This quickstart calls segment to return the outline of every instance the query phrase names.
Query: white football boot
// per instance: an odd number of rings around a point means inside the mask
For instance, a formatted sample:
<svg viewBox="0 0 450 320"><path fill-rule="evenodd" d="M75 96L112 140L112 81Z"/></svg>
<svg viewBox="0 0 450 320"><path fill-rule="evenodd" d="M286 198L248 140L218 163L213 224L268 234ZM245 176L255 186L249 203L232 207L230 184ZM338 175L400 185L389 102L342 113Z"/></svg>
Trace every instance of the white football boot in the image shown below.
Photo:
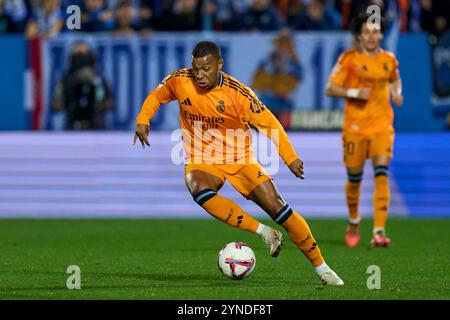
<svg viewBox="0 0 450 320"><path fill-rule="evenodd" d="M264 226L264 227L260 235L263 240L268 248L269 248L270 254L273 257L277 257L279 254L283 246L283 236L281 232L268 226Z"/></svg>
<svg viewBox="0 0 450 320"><path fill-rule="evenodd" d="M318 271L316 271L316 273L320 278L322 282L322 284L326 285L339 286L344 285L343 281L332 269L327 266L326 267Z"/></svg>

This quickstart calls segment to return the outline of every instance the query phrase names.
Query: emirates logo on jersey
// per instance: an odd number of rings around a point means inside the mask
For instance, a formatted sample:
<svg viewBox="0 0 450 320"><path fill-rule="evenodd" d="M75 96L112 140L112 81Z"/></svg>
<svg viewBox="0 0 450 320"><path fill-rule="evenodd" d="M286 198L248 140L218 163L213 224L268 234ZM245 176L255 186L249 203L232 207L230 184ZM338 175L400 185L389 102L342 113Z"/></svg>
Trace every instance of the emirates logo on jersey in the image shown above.
<svg viewBox="0 0 450 320"><path fill-rule="evenodd" d="M216 107L218 112L223 113L225 110L225 104L223 100L219 100L218 103L218 105Z"/></svg>

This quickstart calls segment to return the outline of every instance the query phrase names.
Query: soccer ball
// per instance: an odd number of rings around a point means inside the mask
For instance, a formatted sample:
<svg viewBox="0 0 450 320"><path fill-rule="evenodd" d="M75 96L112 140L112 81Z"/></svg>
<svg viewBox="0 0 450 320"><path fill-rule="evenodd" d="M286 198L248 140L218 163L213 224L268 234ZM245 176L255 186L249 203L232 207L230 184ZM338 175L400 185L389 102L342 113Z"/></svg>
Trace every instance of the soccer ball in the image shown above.
<svg viewBox="0 0 450 320"><path fill-rule="evenodd" d="M236 280L241 280L249 276L253 271L256 265L256 259L255 255L253 251L246 243L240 242L230 242L222 248L218 255L217 259L217 263L218 267L222 274L231 279Z"/></svg>

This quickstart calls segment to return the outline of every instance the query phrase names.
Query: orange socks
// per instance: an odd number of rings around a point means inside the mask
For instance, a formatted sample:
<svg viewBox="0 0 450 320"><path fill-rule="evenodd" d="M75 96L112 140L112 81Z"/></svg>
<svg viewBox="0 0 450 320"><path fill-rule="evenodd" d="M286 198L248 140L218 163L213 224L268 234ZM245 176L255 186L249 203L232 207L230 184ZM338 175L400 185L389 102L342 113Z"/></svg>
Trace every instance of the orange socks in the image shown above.
<svg viewBox="0 0 450 320"><path fill-rule="evenodd" d="M390 200L390 191L388 177L388 166L374 166L375 180L375 187L373 196L374 214L374 233L380 231L384 231L387 219ZM345 187L346 193L346 200L349 212L349 222L354 224L359 223L360 217L358 209L360 194L362 175L362 173L356 174L352 174L348 173L348 180Z"/></svg>
<svg viewBox="0 0 450 320"><path fill-rule="evenodd" d="M361 182L355 182L347 181L346 184L345 188L346 194L346 201L348 209L349 217L349 222L353 224L356 224L360 222L360 217L358 207L359 207L359 203L361 186Z"/></svg>
<svg viewBox="0 0 450 320"><path fill-rule="evenodd" d="M390 201L390 191L388 177L387 175L388 171L388 167L384 166L378 166L374 168L375 174L375 188L373 196L374 210L374 232L380 231L384 231L388 214L388 210Z"/></svg>
<svg viewBox="0 0 450 320"><path fill-rule="evenodd" d="M206 210L209 214L231 226L254 233L256 232L260 222L246 213L234 202L217 194L214 190L206 189L198 193L193 199Z"/></svg>
<svg viewBox="0 0 450 320"><path fill-rule="evenodd" d="M290 238L294 243L304 254L310 261L314 267L320 266L324 261L319 248L315 240L307 223L298 213L293 210L286 204L280 211L274 219L280 225L287 231Z"/></svg>
<svg viewBox="0 0 450 320"><path fill-rule="evenodd" d="M217 194L213 189L205 189L194 196L194 200L209 213L216 218L232 226L255 233L257 233L260 222L246 213L234 202ZM298 213L294 211L286 204L277 215L274 220L284 228L288 232L289 236L294 243L304 254L310 261L315 268L324 264L324 260L309 227L307 223Z"/></svg>
<svg viewBox="0 0 450 320"><path fill-rule="evenodd" d="M349 217L349 222L353 224L358 224L360 221L360 217L358 208L359 206L360 193L361 187L361 183L363 174L362 172L357 174L352 174L348 173L348 179L346 183L345 189L346 193L346 201L348 209Z"/></svg>

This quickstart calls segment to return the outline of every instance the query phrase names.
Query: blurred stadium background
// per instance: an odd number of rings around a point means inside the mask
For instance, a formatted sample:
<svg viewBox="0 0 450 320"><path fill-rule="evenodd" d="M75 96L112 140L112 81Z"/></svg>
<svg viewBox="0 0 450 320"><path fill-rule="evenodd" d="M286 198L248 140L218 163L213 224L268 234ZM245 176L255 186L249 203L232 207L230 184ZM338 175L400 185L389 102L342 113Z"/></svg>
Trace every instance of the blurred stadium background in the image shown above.
<svg viewBox="0 0 450 320"><path fill-rule="evenodd" d="M0 217L209 217L190 198L183 181L183 165L171 162L172 147L178 142L171 139L172 131L178 127L178 109L175 102L161 107L153 121L150 136L151 148L147 150L131 146L135 118L146 95L169 73L179 68L190 66L190 52L197 41L208 39L220 43L225 61L225 71L253 88L278 117L289 133L292 142L305 161L306 180L299 182L283 165L273 176L286 201L307 217L345 217L347 212L344 195L345 171L342 162L340 131L344 101L330 98L324 95L327 78L339 54L353 45L348 26L352 17L372 4L379 5L388 23L383 47L396 53L399 61L405 99L404 107L395 109L396 140L390 178L392 187L391 216L429 217L450 217L450 19L449 1L423 0L388 0L382 1L320 0L133 0L127 1L107 0L0 0ZM373 172L367 163L361 202L361 214L372 217ZM222 192L254 215L266 216L227 185ZM80 29L73 29L77 10L72 4L81 9ZM85 73L77 74L79 66L91 66ZM71 94L60 94L63 86L72 88ZM83 41L85 48L75 48ZM80 80L71 82L71 75Z"/></svg>

